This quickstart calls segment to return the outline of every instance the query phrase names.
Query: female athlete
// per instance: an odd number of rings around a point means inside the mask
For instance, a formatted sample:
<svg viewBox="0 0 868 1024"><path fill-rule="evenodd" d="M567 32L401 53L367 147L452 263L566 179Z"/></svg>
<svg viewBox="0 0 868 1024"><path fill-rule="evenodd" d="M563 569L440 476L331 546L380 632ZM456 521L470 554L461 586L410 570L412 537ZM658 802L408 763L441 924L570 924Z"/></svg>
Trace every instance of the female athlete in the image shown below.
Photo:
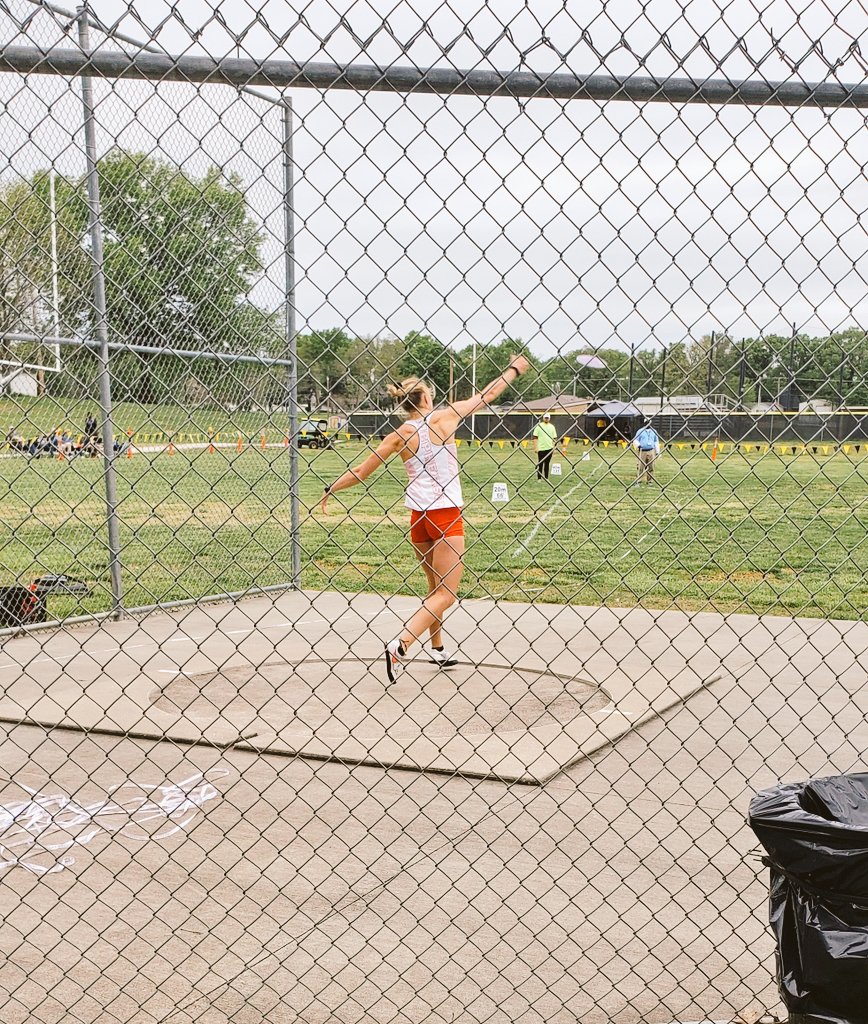
<svg viewBox="0 0 868 1024"><path fill-rule="evenodd" d="M444 648L441 625L446 612L456 602L463 569L464 542L463 507L455 433L460 421L490 404L530 366L526 357L516 356L498 378L473 397L434 410L432 387L415 377L389 387L389 392L408 418L404 424L384 439L374 453L325 488L320 508L325 515L330 495L363 482L397 453L402 458L408 475L405 504L410 510L410 540L427 577L428 593L421 607L406 624L401 634L385 647L385 663L389 681L394 682L403 665L413 644L429 633L431 645L429 660L444 667L456 664L455 657Z"/></svg>

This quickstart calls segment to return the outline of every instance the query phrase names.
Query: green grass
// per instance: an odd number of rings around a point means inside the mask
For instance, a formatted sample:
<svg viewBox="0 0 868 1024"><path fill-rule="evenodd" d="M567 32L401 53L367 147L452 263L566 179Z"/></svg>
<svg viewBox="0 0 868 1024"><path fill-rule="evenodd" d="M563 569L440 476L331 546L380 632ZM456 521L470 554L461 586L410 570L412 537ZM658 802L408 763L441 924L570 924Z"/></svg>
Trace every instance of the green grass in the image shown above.
<svg viewBox="0 0 868 1024"><path fill-rule="evenodd" d="M712 463L706 452L668 452L658 465L659 487L631 488L635 462L629 451L595 449L586 463L577 447L560 460L564 474L548 483L534 480L531 452L462 446L468 551L462 596L599 605L697 609L862 618L868 607L868 457L731 453ZM232 449L139 454L117 461L126 604L132 606L284 582L290 573L288 456L285 450L249 447L239 454ZM57 614L108 608L108 571L101 459L68 462L0 458L0 502L3 512L0 576L3 582L61 570L94 583L94 594L76 607L61 598L51 602ZM420 595L424 581L408 543L402 466L387 467L370 485L336 495L325 520L315 512L324 481L331 481L366 449L351 443L334 452L302 452L302 508L303 586ZM489 499L495 480L509 484L510 503L494 506Z"/></svg>
<svg viewBox="0 0 868 1024"><path fill-rule="evenodd" d="M272 413L235 410L230 412L207 406L186 408L182 405L147 405L120 402L113 409L113 419L116 435L122 436L131 430L143 444L152 437L156 442L160 435L173 436L178 440L187 440L189 435L219 433L227 440L234 440L240 431L246 437L258 437L264 431L274 442L287 431L287 415L279 411ZM91 411L98 416L98 403L91 400L74 401L67 399L16 397L0 398L0 437L4 438L10 428L27 438L53 433L58 429L64 429L74 437L83 431L86 418Z"/></svg>

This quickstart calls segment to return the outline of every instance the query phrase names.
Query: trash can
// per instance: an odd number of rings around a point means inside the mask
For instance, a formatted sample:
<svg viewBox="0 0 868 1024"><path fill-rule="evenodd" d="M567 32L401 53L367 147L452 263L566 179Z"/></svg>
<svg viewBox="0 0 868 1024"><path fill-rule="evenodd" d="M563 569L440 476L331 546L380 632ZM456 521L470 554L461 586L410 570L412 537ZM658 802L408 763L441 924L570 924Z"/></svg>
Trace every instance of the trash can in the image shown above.
<svg viewBox="0 0 868 1024"><path fill-rule="evenodd" d="M851 774L775 786L756 795L751 801L748 821L768 854L764 861L770 868L770 922L777 941L776 961L779 990L792 1024L868 1024L868 774Z"/></svg>

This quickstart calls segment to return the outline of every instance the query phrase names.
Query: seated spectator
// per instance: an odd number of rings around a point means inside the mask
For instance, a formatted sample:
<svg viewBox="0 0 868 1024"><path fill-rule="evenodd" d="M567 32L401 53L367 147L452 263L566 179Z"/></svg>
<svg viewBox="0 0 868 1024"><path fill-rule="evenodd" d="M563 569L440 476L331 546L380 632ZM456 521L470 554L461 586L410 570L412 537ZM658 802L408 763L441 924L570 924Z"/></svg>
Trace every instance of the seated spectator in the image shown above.
<svg viewBox="0 0 868 1024"><path fill-rule="evenodd" d="M14 428L10 428L6 436L6 442L10 451L22 453L26 453L28 449L26 441L21 435L15 433Z"/></svg>
<svg viewBox="0 0 868 1024"><path fill-rule="evenodd" d="M97 420L94 414L90 413L86 420L83 438L82 449L92 457L96 457L97 453L97 446L99 439L97 431Z"/></svg>

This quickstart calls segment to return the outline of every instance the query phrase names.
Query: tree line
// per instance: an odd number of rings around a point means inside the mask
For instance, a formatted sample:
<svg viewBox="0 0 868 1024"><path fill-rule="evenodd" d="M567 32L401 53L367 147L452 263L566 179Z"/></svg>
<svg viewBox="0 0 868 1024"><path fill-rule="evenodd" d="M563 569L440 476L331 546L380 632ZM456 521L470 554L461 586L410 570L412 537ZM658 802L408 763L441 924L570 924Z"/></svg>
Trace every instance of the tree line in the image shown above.
<svg viewBox="0 0 868 1024"><path fill-rule="evenodd" d="M151 347L286 358L287 343L282 310L264 310L249 298L262 273L265 232L248 210L241 180L214 167L199 176L152 156L115 150L99 161L105 252L107 317L110 339ZM711 333L665 346L650 341L631 350L614 342L596 348L577 344L542 359L517 337L476 346L475 379L480 385L496 375L516 352L529 355L535 367L508 396L529 400L557 393L602 399L684 394L725 397L733 404L774 401L792 409L804 399L821 399L833 404L868 405L868 342L865 331L856 327L819 337L787 332L743 339ZM54 177L53 215L48 171L0 187L0 359L34 362L45 358L45 349L2 339L8 333L52 334L56 324L62 337L93 338L95 326L85 178ZM381 408L389 381L415 375L432 381L440 396L467 397L474 381L474 346L448 344L422 329L403 335L360 337L341 326L302 329L297 338L299 398L309 410ZM110 366L117 401L272 408L287 403L288 368L222 363L210 360L113 351ZM53 396L95 396L98 365L92 351L65 347L62 373L46 375L44 386ZM589 354L603 360L604 369L585 366ZM58 273L53 281L53 242Z"/></svg>
<svg viewBox="0 0 868 1024"><path fill-rule="evenodd" d="M573 395L601 400L684 395L726 399L734 407L769 401L793 410L805 400L822 400L833 405L868 406L868 336L856 327L821 337L798 334L736 339L726 334L705 335L668 346L636 346L632 352L622 346L578 347L540 360L520 338L476 347L476 382L481 386L502 370L514 353L529 355L534 367L505 398L529 400L556 395ZM389 380L418 375L433 383L439 395L465 399L472 391L474 346L452 347L423 332L413 332L402 338L356 338L340 327L299 335L300 395L310 407L379 408ZM588 367L583 357L593 356L604 363L604 368Z"/></svg>

